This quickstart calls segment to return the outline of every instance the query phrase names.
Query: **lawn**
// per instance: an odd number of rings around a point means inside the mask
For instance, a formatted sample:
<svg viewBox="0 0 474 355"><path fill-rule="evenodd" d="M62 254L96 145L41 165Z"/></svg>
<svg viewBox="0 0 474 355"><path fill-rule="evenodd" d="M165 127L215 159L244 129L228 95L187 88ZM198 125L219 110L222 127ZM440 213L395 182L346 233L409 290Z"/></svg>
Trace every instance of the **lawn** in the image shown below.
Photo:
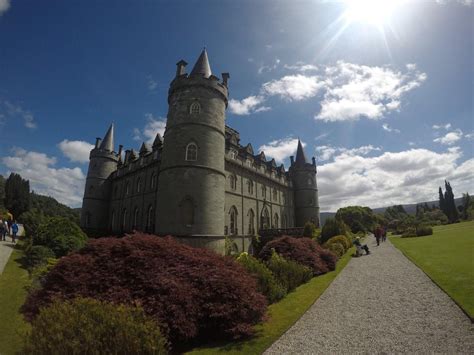
<svg viewBox="0 0 474 355"><path fill-rule="evenodd" d="M19 309L24 302L26 295L26 287L30 282L29 276L27 271L21 267L19 260L23 254L21 250L15 249L12 253L8 262L3 272L0 276L0 353L3 355L14 354L20 350L23 344L23 333L27 330L29 325L23 320L22 316L19 312Z"/></svg>
<svg viewBox="0 0 474 355"><path fill-rule="evenodd" d="M256 327L257 334L251 339L244 341L197 348L186 354L212 354L221 352L227 354L261 354L301 317L326 289L347 264L350 260L355 250L352 248L338 261L336 270L314 278L307 283L300 286L294 291L287 295L283 300L268 307L268 321Z"/></svg>
<svg viewBox="0 0 474 355"><path fill-rule="evenodd" d="M439 286L470 316L471 320L474 318L474 221L434 227L434 234L430 236L411 238L390 237L390 241L418 266Z"/></svg>

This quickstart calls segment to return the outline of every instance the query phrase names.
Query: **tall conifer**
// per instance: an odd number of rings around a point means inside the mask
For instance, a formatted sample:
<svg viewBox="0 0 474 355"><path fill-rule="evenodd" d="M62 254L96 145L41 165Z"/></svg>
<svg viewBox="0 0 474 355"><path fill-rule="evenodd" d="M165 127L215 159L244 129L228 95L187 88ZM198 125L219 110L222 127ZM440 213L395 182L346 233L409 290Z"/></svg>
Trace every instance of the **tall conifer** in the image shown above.
<svg viewBox="0 0 474 355"><path fill-rule="evenodd" d="M30 192L29 181L22 178L19 174L11 173L7 179L5 183L5 198L4 202L5 206L13 215L15 219L22 213L29 209L30 201Z"/></svg>

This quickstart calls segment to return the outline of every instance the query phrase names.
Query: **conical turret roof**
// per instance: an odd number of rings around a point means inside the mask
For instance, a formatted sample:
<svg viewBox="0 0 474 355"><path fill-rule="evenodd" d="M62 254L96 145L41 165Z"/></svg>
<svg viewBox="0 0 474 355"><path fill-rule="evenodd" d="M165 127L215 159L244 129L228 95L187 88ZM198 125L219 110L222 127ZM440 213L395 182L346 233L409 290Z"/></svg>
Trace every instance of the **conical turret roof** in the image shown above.
<svg viewBox="0 0 474 355"><path fill-rule="evenodd" d="M201 75L206 78L209 78L212 74L210 66L206 49L204 48L201 53L193 68L191 72L191 75Z"/></svg>
<svg viewBox="0 0 474 355"><path fill-rule="evenodd" d="M302 144L299 138L298 140L298 144L296 156L295 163L298 165L303 165L307 163L307 161Z"/></svg>
<svg viewBox="0 0 474 355"><path fill-rule="evenodd" d="M111 152L114 151L114 127L113 123L112 123L109 128L103 139L99 148L100 149L106 150Z"/></svg>

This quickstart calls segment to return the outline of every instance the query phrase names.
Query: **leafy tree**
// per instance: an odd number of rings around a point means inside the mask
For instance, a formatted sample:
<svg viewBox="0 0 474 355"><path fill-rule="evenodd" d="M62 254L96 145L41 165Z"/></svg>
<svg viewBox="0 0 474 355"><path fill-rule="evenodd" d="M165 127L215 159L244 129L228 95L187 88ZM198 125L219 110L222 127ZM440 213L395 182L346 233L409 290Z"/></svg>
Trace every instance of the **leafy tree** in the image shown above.
<svg viewBox="0 0 474 355"><path fill-rule="evenodd" d="M340 208L337 212L335 216L336 219L343 222L350 228L353 233L362 232L366 232L372 229L376 221L376 218L372 211L369 207L355 206L350 206L348 207Z"/></svg>
<svg viewBox="0 0 474 355"><path fill-rule="evenodd" d="M446 206L442 189L443 188L439 187L439 206L441 211L447 215Z"/></svg>
<svg viewBox="0 0 474 355"><path fill-rule="evenodd" d="M444 197L445 208L445 212L448 218L450 223L456 222L459 218L459 214L455 204L453 191L451 186L449 182L445 180L445 189L446 189Z"/></svg>
<svg viewBox="0 0 474 355"><path fill-rule="evenodd" d="M388 221L406 218L408 214L407 213L402 205L396 205L389 207L385 210L384 215L384 216Z"/></svg>
<svg viewBox="0 0 474 355"><path fill-rule="evenodd" d="M462 201L462 219L467 220L469 219L469 216L472 202L471 199L470 195L467 193L465 194L463 194Z"/></svg>
<svg viewBox="0 0 474 355"><path fill-rule="evenodd" d="M80 219L80 214L78 210L74 210L67 206L58 202L54 198L37 194L33 191L30 195L30 208L40 210L45 216L52 217L65 217L79 225Z"/></svg>
<svg viewBox="0 0 474 355"><path fill-rule="evenodd" d="M315 232L316 231L316 227L314 223L307 221L304 227L303 236L306 237L311 238Z"/></svg>
<svg viewBox="0 0 474 355"><path fill-rule="evenodd" d="M334 236L341 235L345 235L348 227L341 220L333 218L327 218L324 225L322 229L320 240L321 244L323 244L332 237Z"/></svg>
<svg viewBox="0 0 474 355"><path fill-rule="evenodd" d="M63 217L51 217L39 226L33 240L33 245L42 245L51 249L57 258L61 257L72 251L77 250L84 246L87 240L87 236L82 231L77 224Z"/></svg>
<svg viewBox="0 0 474 355"><path fill-rule="evenodd" d="M30 190L29 181L22 178L19 174L11 173L7 179L5 183L5 196L4 203L6 208L13 214L14 218L16 218L29 209L30 201Z"/></svg>
<svg viewBox="0 0 474 355"><path fill-rule="evenodd" d="M0 207L4 207L5 191L5 186L6 182L4 177L1 174L0 176Z"/></svg>

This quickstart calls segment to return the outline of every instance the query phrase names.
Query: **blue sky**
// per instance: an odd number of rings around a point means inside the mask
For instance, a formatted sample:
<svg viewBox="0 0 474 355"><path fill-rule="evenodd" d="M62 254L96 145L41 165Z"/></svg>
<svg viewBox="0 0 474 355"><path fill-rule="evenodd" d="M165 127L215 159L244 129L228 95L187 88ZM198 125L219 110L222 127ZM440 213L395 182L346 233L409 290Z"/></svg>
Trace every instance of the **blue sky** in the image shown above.
<svg viewBox="0 0 474 355"><path fill-rule="evenodd" d="M389 14L375 13L376 22L353 12L364 8L363 1L344 2L324 1L66 1L0 0L0 173L17 172L29 179L35 191L52 196L73 207L80 207L90 145L115 121L117 145L138 149L142 141L151 139L157 131L163 131L167 112L167 89L174 75L176 61L186 59L191 69L203 46L207 47L213 73L230 72L230 100L226 123L241 132L241 144L251 142L255 150L264 149L267 156L288 164L289 156L294 153L298 136L304 142L307 155L317 157L321 209L327 211L355 203L373 207L437 199L437 187L449 179L457 196L466 191L474 192L473 121L473 35L474 7L471 1L399 1Z"/></svg>

